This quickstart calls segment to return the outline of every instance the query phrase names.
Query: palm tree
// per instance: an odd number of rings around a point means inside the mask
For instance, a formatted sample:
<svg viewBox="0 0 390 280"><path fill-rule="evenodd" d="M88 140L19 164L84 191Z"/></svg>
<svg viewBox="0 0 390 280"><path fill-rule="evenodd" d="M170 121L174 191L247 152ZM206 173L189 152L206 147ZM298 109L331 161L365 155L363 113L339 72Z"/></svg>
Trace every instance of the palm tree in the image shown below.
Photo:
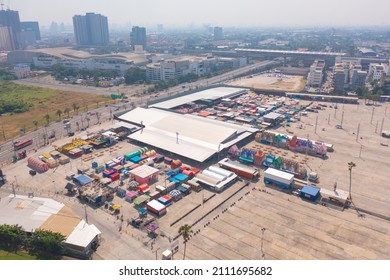
<svg viewBox="0 0 390 280"><path fill-rule="evenodd" d="M70 109L69 108L65 108L64 110L64 114L67 114L68 120L70 117L69 112L70 114Z"/></svg>
<svg viewBox="0 0 390 280"><path fill-rule="evenodd" d="M182 235L184 240L184 249L183 260L185 259L186 251L186 244L190 237L191 237L191 233L193 233L193 231L190 225L186 224L184 224L179 228L178 233Z"/></svg>
<svg viewBox="0 0 390 280"><path fill-rule="evenodd" d="M36 131L38 128L38 121L35 120L32 122L35 127Z"/></svg>
<svg viewBox="0 0 390 280"><path fill-rule="evenodd" d="M61 112L63 111L59 109L56 111L56 116L57 114L59 118L59 122L61 120L61 116L63 112Z"/></svg>
<svg viewBox="0 0 390 280"><path fill-rule="evenodd" d="M77 103L73 103L72 106L75 113L77 112L78 115L78 111L79 107Z"/></svg>
<svg viewBox="0 0 390 280"><path fill-rule="evenodd" d="M348 168L350 175L349 193L349 198L352 202L351 190L352 182L352 169L357 166L356 165L355 163L351 161L351 162L348 163Z"/></svg>
<svg viewBox="0 0 390 280"><path fill-rule="evenodd" d="M47 113L44 117L47 123L47 126L50 122L50 115Z"/></svg>

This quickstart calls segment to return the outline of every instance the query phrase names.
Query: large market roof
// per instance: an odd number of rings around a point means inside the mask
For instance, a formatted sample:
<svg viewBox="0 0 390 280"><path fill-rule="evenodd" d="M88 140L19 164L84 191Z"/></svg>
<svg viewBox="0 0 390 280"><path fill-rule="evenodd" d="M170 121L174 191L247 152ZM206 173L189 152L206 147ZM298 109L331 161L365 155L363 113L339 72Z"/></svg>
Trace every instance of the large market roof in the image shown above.
<svg viewBox="0 0 390 280"><path fill-rule="evenodd" d="M139 124L143 123L144 128L128 136L131 139L195 160L201 162L206 160L217 152L238 142L258 131L256 128L253 128L209 119L192 115L184 115L155 108L145 109L141 108L137 108L121 116L121 120Z"/></svg>
<svg viewBox="0 0 390 280"><path fill-rule="evenodd" d="M218 88L213 88L186 95L165 101L158 103L150 105L149 108L156 107L154 108L171 109L195 101L208 99L209 100L215 100L221 98L228 98L240 95L248 92L248 89L241 88L225 87L216 87Z"/></svg>
<svg viewBox="0 0 390 280"><path fill-rule="evenodd" d="M15 196L11 195L7 198L5 198L0 201L0 224L4 224L13 225L17 224L21 226L28 232L32 232L39 228L47 221L49 217L58 213L64 206L64 204L55 201L51 199L46 198L34 197L30 197L19 195Z"/></svg>

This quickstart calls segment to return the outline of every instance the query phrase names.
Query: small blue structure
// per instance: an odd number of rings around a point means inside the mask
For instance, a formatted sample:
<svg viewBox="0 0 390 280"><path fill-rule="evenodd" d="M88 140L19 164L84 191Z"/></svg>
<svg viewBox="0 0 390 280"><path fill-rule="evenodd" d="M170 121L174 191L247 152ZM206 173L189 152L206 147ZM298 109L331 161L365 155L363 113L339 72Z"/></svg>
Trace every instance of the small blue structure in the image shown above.
<svg viewBox="0 0 390 280"><path fill-rule="evenodd" d="M305 185L301 190L300 195L301 197L312 201L316 201L320 194L320 189L316 187L307 185Z"/></svg>
<svg viewBox="0 0 390 280"><path fill-rule="evenodd" d="M188 179L189 177L186 175L182 173L178 173L174 178L176 181L177 182L182 182Z"/></svg>
<svg viewBox="0 0 390 280"><path fill-rule="evenodd" d="M134 163L139 163L142 159L142 158L138 156L133 156L135 157L130 158L130 161Z"/></svg>
<svg viewBox="0 0 390 280"><path fill-rule="evenodd" d="M80 175L76 177L72 180L79 182L78 183L83 186L93 181L91 178L85 175Z"/></svg>

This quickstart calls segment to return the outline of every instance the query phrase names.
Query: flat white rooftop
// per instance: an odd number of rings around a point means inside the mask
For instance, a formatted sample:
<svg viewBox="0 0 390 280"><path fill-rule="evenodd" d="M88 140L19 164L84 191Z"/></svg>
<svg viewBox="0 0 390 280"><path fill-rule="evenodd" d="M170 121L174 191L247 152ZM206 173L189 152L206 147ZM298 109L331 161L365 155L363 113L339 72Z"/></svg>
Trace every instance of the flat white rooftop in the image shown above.
<svg viewBox="0 0 390 280"><path fill-rule="evenodd" d="M176 98L158 103L150 105L149 108L153 108L153 107L157 108L170 109L192 102L199 100L206 99L214 100L220 98L227 98L244 93L248 92L248 89L240 88L220 87L216 87L218 88L213 88L201 91Z"/></svg>
<svg viewBox="0 0 390 280"><path fill-rule="evenodd" d="M258 131L258 129L214 120L191 115L184 115L155 108L145 109L141 108L137 108L121 116L121 120L137 124L143 124L144 128L128 136L128 138L192 159L203 162L217 152L231 145L232 145Z"/></svg>

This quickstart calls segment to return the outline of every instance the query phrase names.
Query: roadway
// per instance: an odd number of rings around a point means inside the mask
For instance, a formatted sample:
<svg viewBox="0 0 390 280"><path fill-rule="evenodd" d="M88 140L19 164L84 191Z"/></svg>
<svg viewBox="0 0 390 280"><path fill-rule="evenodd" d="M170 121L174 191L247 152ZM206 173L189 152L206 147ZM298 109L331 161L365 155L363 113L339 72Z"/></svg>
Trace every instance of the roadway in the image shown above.
<svg viewBox="0 0 390 280"><path fill-rule="evenodd" d="M70 117L70 128L64 128L64 123L61 121L53 122L48 125L26 133L19 136L0 145L0 163L11 161L14 154L13 142L30 138L33 139L33 144L25 148L27 151L40 148L49 145L54 141L61 139L69 140L73 137L68 137L68 132L75 132L86 129L93 126L97 126L104 122L110 121L114 113L120 113L131 109L132 102L137 106L143 106L150 100L167 96L171 96L185 91L197 88L200 90L206 87L222 83L254 70L260 70L270 65L276 65L278 62L270 61L262 61L213 77L206 79L202 79L192 83L182 84L161 92L148 95L143 95L144 85L128 86L122 86L105 89L75 85L63 84L53 80L43 80L34 78L15 81L19 84L31 85L55 89L97 94L110 94L116 90L124 93L127 97L127 103L121 102L108 106L80 113ZM52 138L44 140L44 135L56 135Z"/></svg>

